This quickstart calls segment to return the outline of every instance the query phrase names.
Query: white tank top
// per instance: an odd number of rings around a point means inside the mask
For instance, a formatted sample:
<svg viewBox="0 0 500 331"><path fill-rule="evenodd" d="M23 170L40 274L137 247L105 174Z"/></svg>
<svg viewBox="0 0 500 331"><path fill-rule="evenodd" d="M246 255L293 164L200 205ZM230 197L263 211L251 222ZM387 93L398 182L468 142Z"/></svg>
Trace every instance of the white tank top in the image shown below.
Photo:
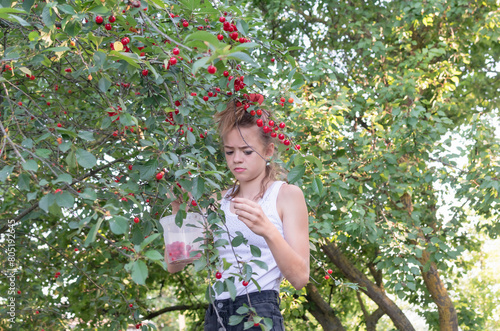
<svg viewBox="0 0 500 331"><path fill-rule="evenodd" d="M221 266L222 277L220 281L240 273L237 264L235 254L239 257L238 260L244 262L248 262L251 267L253 272L257 274L251 277L258 283L262 290L275 290L279 292L281 282L283 277L271 252L264 238L254 233L230 211L230 201L227 197L232 192L229 189L221 203L221 208L225 214L226 224L232 239L237 236L236 232L240 231L248 241L246 245L244 244L234 247L234 254L230 245L218 248L220 262L223 258L232 265L228 270L223 271ZM282 220L280 218L277 209L277 196L284 181L275 181L270 185L262 198L258 202L268 218L276 227L284 237ZM260 291L251 279L246 287L242 285L242 279L235 276L235 283L237 296L245 294L248 289L248 293ZM261 257L256 257L251 254L250 245L256 246L261 249ZM267 264L268 270L263 269L250 260L259 260ZM218 300L230 298L230 293L226 291L221 294L215 296ZM225 239L231 242L226 231L219 237Z"/></svg>

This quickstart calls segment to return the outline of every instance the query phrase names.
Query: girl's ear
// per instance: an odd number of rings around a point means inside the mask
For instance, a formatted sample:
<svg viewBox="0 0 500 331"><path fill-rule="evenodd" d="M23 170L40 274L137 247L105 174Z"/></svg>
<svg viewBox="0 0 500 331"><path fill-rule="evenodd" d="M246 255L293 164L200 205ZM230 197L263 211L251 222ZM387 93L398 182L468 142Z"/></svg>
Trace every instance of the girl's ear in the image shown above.
<svg viewBox="0 0 500 331"><path fill-rule="evenodd" d="M265 153L266 157L272 157L274 153L275 147L274 143L270 143L266 148Z"/></svg>

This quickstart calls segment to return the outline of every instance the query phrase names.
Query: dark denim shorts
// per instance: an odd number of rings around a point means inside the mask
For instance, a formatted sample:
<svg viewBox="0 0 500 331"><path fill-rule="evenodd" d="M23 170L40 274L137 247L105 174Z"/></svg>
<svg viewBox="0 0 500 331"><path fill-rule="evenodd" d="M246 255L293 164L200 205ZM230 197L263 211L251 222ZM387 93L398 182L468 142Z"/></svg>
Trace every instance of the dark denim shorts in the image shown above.
<svg viewBox="0 0 500 331"><path fill-rule="evenodd" d="M215 300L214 305L210 304L205 315L205 322L204 331L222 331L221 323L217 319L217 315L213 306L217 307L217 310L224 326L227 331L244 331L244 322L248 320L245 317L242 322L235 326L228 325L230 316L235 315L238 308L244 304L249 305L247 295L236 296L235 301L229 299L219 300ZM251 306L256 309L258 316L271 319L273 323L272 331L284 331L284 322L279 308L280 300L278 291L266 290L265 291L249 293ZM261 331L260 325L259 327L252 327L246 330L258 331L257 330Z"/></svg>

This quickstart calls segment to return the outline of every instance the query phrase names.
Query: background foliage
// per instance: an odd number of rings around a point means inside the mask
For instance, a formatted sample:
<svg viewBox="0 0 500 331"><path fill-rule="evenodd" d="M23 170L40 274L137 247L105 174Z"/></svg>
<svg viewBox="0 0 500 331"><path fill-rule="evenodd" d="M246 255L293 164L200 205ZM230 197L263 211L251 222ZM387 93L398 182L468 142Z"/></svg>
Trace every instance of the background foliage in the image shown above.
<svg viewBox="0 0 500 331"><path fill-rule="evenodd" d="M142 329L154 328L152 323L174 326L178 310L186 313L190 329L200 329L206 304L205 291L214 269L191 269L172 276L165 271L160 216L170 214L167 193L181 186L192 192L200 208L211 204L210 195L231 184L211 118L229 99L258 91L266 96L266 107L276 110L276 122L285 121L287 139L302 146L299 152L281 145L282 166L289 171L288 180L303 188L309 207L312 250L311 284L300 292L283 282L282 307L288 329L337 329L414 328L401 307L418 312L432 330L498 328L498 295L486 295L496 280L486 275L464 288L462 280L474 278L470 272L487 237L496 238L499 232L498 79L500 20L498 1L367 2L363 1L231 1L26 1L22 2L0 1L1 83L0 224L3 248L15 247L15 265L3 254L6 272L16 268L16 325L23 329L61 330L77 324L79 329L118 329L143 322ZM238 38L234 41L218 17L224 17L238 28ZM2 305L8 301L9 283L1 281ZM127 37L131 40L121 50L118 42ZM485 302L470 310L470 301ZM215 75L207 72L209 64L217 68ZM94 23L97 15L104 18L103 24ZM7 316L8 306L1 306L2 316Z"/></svg>

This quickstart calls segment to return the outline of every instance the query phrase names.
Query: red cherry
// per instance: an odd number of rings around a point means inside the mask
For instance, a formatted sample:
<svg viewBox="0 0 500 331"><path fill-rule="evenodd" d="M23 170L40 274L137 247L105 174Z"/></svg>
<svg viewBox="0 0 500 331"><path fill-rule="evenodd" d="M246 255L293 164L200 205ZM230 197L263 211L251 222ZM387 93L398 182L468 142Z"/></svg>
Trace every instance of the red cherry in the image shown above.
<svg viewBox="0 0 500 331"><path fill-rule="evenodd" d="M297 144L296 146L295 144L295 149L298 150L302 149L301 148L301 146Z"/></svg>
<svg viewBox="0 0 500 331"><path fill-rule="evenodd" d="M213 74L215 74L217 70L217 68L215 66L211 65L207 68L208 73Z"/></svg>
<svg viewBox="0 0 500 331"><path fill-rule="evenodd" d="M294 101L294 99L290 97L288 100L289 103L293 103Z"/></svg>
<svg viewBox="0 0 500 331"><path fill-rule="evenodd" d="M262 115L262 109L258 109L256 112L257 115L260 116Z"/></svg>
<svg viewBox="0 0 500 331"><path fill-rule="evenodd" d="M57 123L57 127L60 127L58 128L62 127L62 124L61 123Z"/></svg>
<svg viewBox="0 0 500 331"><path fill-rule="evenodd" d="M249 283L248 281L244 280L242 283L242 285L246 287Z"/></svg>
<svg viewBox="0 0 500 331"><path fill-rule="evenodd" d="M279 124L279 128L283 129L284 127L285 129L285 125L286 126L284 122L282 122Z"/></svg>
<svg viewBox="0 0 500 331"><path fill-rule="evenodd" d="M132 302L131 304L130 302L129 307L131 307L132 309L133 305Z"/></svg>
<svg viewBox="0 0 500 331"><path fill-rule="evenodd" d="M126 45L130 42L130 39L127 37L125 37L121 39L121 43L125 46Z"/></svg>
<svg viewBox="0 0 500 331"><path fill-rule="evenodd" d="M281 141L282 140L285 138L284 134L279 134L278 137Z"/></svg>
<svg viewBox="0 0 500 331"><path fill-rule="evenodd" d="M128 165L128 169L131 170L133 169L133 165Z"/></svg>
<svg viewBox="0 0 500 331"><path fill-rule="evenodd" d="M171 57L169 61L171 65L175 65L177 62L177 58L173 57Z"/></svg>
<svg viewBox="0 0 500 331"><path fill-rule="evenodd" d="M258 127L262 127L263 125L263 120L261 119L257 119L256 123Z"/></svg>
<svg viewBox="0 0 500 331"><path fill-rule="evenodd" d="M208 97L212 97L213 96L213 92L209 92L207 93Z"/></svg>
<svg viewBox="0 0 500 331"><path fill-rule="evenodd" d="M142 72L143 77L144 76L147 76L149 72L149 70L148 69L144 69Z"/></svg>
<svg viewBox="0 0 500 331"><path fill-rule="evenodd" d="M157 180L161 180L163 178L163 174L161 172L156 174L156 178Z"/></svg>
<svg viewBox="0 0 500 331"><path fill-rule="evenodd" d="M257 113L253 110L250 111L251 116L255 116L256 114Z"/></svg>
<svg viewBox="0 0 500 331"><path fill-rule="evenodd" d="M224 37L222 34L218 34L217 37L218 40L221 41L225 38Z"/></svg>
<svg viewBox="0 0 500 331"><path fill-rule="evenodd" d="M225 17L222 16L219 18L219 22L224 23L226 21Z"/></svg>
<svg viewBox="0 0 500 331"><path fill-rule="evenodd" d="M324 276L325 280L327 280L331 277L328 275L326 275Z"/></svg>
<svg viewBox="0 0 500 331"><path fill-rule="evenodd" d="M284 142L283 142L285 146L289 146L290 145L290 141L288 140L284 140Z"/></svg>
<svg viewBox="0 0 500 331"><path fill-rule="evenodd" d="M275 62L275 58L272 58L271 61L273 64Z"/></svg>
<svg viewBox="0 0 500 331"><path fill-rule="evenodd" d="M35 76L33 75L31 75L30 78L30 80L35 80Z"/></svg>
<svg viewBox="0 0 500 331"><path fill-rule="evenodd" d="M102 16L96 16L95 20L96 24L101 24L105 21L104 20Z"/></svg>
<svg viewBox="0 0 500 331"><path fill-rule="evenodd" d="M207 96L203 96L203 100L206 101L210 100L209 99L209 97Z"/></svg>
<svg viewBox="0 0 500 331"><path fill-rule="evenodd" d="M285 102L285 98L283 97L281 97L280 100L281 102Z"/></svg>
<svg viewBox="0 0 500 331"><path fill-rule="evenodd" d="M106 25L104 26L107 31L108 29L108 31L112 29L112 28L111 24L107 23L108 24L104 24Z"/></svg>
<svg viewBox="0 0 500 331"><path fill-rule="evenodd" d="M183 27L188 27L189 26L189 22L187 21L185 21L182 23Z"/></svg>
<svg viewBox="0 0 500 331"><path fill-rule="evenodd" d="M228 71L224 71L223 74L226 78L227 77L229 76L229 72Z"/></svg>
<svg viewBox="0 0 500 331"><path fill-rule="evenodd" d="M332 269L328 269L327 272L328 274L332 274L333 273Z"/></svg>
<svg viewBox="0 0 500 331"><path fill-rule="evenodd" d="M72 69L70 68L66 68L65 71L66 72L70 73L71 71L72 73Z"/></svg>
<svg viewBox="0 0 500 331"><path fill-rule="evenodd" d="M261 323L256 323L255 321L254 326L254 327L258 327L260 324Z"/></svg>
<svg viewBox="0 0 500 331"><path fill-rule="evenodd" d="M221 279L222 278L222 274L220 272L216 272L215 276L216 278L217 279Z"/></svg>
<svg viewBox="0 0 500 331"><path fill-rule="evenodd" d="M272 132L271 135L272 138L276 138L277 136L276 132Z"/></svg>
<svg viewBox="0 0 500 331"><path fill-rule="evenodd" d="M110 16L108 19L109 22L112 23L116 21L116 17L114 16Z"/></svg>
<svg viewBox="0 0 500 331"><path fill-rule="evenodd" d="M23 103L22 102L18 102L18 105L21 106L22 106Z"/></svg>
<svg viewBox="0 0 500 331"><path fill-rule="evenodd" d="M52 104L49 102L46 103L48 107L49 106Z"/></svg>
<svg viewBox="0 0 500 331"><path fill-rule="evenodd" d="M172 52L173 52L174 55L178 55L180 52L179 48L175 47Z"/></svg>
<svg viewBox="0 0 500 331"><path fill-rule="evenodd" d="M80 250L77 248L75 248L74 251L77 252Z"/></svg>
<svg viewBox="0 0 500 331"><path fill-rule="evenodd" d="M19 290L18 289L17 294L21 294L21 291Z"/></svg>
<svg viewBox="0 0 500 331"><path fill-rule="evenodd" d="M197 96L197 93L195 92L191 92L191 94L189 95L193 96Z"/></svg>
<svg viewBox="0 0 500 331"><path fill-rule="evenodd" d="M194 200L192 200L191 203L192 206L196 207L197 206L197 202Z"/></svg>

